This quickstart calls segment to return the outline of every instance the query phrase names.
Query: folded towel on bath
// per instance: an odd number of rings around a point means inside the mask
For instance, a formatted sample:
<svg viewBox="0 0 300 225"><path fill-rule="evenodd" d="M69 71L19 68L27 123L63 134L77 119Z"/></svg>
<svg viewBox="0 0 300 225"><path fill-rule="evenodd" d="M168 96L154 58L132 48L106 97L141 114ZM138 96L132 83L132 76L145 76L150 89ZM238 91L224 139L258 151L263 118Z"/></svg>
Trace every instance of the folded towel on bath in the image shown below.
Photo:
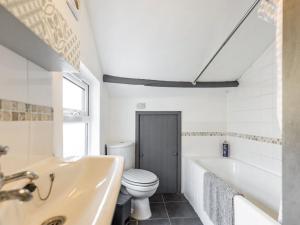
<svg viewBox="0 0 300 225"><path fill-rule="evenodd" d="M233 188L220 178L214 174L210 172L206 172L204 175L204 185L203 183L204 189L204 209L207 214L213 223L215 225L234 225L234 203L233 199L235 195L239 195L239 193L233 189Z"/></svg>

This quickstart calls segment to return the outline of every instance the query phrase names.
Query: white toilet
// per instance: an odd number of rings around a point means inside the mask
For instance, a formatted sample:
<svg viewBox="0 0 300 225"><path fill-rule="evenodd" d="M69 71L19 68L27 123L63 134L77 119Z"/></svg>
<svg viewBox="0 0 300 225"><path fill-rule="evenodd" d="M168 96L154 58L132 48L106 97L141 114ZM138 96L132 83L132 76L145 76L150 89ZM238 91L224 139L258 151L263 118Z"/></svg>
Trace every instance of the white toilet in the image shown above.
<svg viewBox="0 0 300 225"><path fill-rule="evenodd" d="M152 172L140 169L135 169L135 148L133 142L120 142L122 143L111 144L107 145L107 151L108 155L116 155L123 156L125 161L125 166L123 175L122 180L122 187L121 192L132 195L132 217L138 220L145 220L151 217L151 212L150 208L149 199L156 191L159 185L159 180L157 176Z"/></svg>

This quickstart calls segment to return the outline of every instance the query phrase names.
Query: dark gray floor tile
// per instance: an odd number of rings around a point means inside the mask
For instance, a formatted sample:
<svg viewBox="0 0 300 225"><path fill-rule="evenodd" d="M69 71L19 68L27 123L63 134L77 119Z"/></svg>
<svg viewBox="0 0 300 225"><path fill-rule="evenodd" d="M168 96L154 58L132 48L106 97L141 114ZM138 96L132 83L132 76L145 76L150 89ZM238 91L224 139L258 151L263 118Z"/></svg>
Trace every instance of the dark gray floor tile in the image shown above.
<svg viewBox="0 0 300 225"><path fill-rule="evenodd" d="M170 225L169 219L154 219L152 220L138 221L138 225Z"/></svg>
<svg viewBox="0 0 300 225"><path fill-rule="evenodd" d="M163 202L163 199L162 194L156 194L151 197L149 199L150 202Z"/></svg>
<svg viewBox="0 0 300 225"><path fill-rule="evenodd" d="M167 211L170 218L193 218L197 217L197 215L194 210L188 202L167 202L166 205Z"/></svg>
<svg viewBox="0 0 300 225"><path fill-rule="evenodd" d="M183 194L179 193L175 193L177 194L165 194L163 195L165 202L178 202L187 201Z"/></svg>
<svg viewBox="0 0 300 225"><path fill-rule="evenodd" d="M151 220L152 219L159 219L168 218L167 212L165 207L164 203L151 203L150 206L152 214Z"/></svg>
<svg viewBox="0 0 300 225"><path fill-rule="evenodd" d="M139 223L135 220L133 220L129 221L130 222L126 225L137 225Z"/></svg>
<svg viewBox="0 0 300 225"><path fill-rule="evenodd" d="M174 218L172 219L171 220L171 225L203 225L199 218Z"/></svg>

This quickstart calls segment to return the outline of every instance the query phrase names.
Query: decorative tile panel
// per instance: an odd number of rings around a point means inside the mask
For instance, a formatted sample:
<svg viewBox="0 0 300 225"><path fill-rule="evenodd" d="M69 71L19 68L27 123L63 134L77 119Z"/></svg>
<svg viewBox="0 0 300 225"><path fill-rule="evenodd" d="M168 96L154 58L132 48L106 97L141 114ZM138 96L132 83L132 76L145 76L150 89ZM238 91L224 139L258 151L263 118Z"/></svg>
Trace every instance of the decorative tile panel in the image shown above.
<svg viewBox="0 0 300 225"><path fill-rule="evenodd" d="M266 137L262 136L245 134L233 132L182 132L182 136L184 137L191 136L227 136L240 138L258 142L274 144L278 145L282 145L282 139L280 138L276 138Z"/></svg>
<svg viewBox="0 0 300 225"><path fill-rule="evenodd" d="M51 107L38 105L23 103L25 102L12 101L8 100L0 99L0 121L52 121L53 119L53 108Z"/></svg>
<svg viewBox="0 0 300 225"><path fill-rule="evenodd" d="M78 37L73 31L63 16L58 10L55 6L52 0L0 0L0 5L4 6L7 10L17 18L34 33L42 40L53 49L67 61L72 65L73 65L75 69L79 70L80 62L80 42Z"/></svg>

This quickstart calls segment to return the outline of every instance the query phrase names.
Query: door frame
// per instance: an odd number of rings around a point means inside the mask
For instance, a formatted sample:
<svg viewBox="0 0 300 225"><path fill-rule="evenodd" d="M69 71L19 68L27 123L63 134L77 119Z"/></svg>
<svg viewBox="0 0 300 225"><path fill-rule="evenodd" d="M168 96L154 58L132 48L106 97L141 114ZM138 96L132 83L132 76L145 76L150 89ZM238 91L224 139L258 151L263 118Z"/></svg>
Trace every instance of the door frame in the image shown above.
<svg viewBox="0 0 300 225"><path fill-rule="evenodd" d="M177 129L178 127L177 136L178 155L177 160L177 190L180 194L181 190L181 176L182 170L181 172L182 156L182 145L181 147L182 139L181 130L182 124L181 126L182 122L181 116L182 112L180 111L136 111L136 116L135 143L135 162L136 168L140 168L140 150L139 146L140 138L139 134L140 132L140 116L143 115L176 115L177 117Z"/></svg>

